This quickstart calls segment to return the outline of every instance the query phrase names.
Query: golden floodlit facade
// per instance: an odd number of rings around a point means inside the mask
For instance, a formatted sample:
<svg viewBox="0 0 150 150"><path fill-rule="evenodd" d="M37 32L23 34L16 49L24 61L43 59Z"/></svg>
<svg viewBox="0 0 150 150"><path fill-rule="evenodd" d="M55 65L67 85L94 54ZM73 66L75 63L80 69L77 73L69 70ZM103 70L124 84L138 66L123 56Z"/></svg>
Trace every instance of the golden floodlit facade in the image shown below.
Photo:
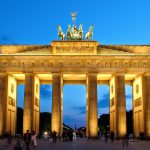
<svg viewBox="0 0 150 150"><path fill-rule="evenodd" d="M84 40L68 41L54 41L49 44L51 45L1 45L0 48L0 135L7 131L11 131L14 136L16 129L17 97L17 84L25 84L24 99L23 126L23 134L27 129L34 130L38 133L39 132L40 94L40 84L52 84L52 119L51 124L52 130L55 130L60 136L63 128L63 84L86 84L86 127L87 137L93 138L97 136L98 132L98 113L97 90L97 84L105 84L109 85L110 93L110 131L114 131L116 137L121 137L125 135L127 131L126 122L126 107L125 84L132 85L133 95L133 123L134 135L138 136L140 132L144 132L145 136L150 137L150 46L142 45L141 46L135 45L100 45L97 41Z"/></svg>

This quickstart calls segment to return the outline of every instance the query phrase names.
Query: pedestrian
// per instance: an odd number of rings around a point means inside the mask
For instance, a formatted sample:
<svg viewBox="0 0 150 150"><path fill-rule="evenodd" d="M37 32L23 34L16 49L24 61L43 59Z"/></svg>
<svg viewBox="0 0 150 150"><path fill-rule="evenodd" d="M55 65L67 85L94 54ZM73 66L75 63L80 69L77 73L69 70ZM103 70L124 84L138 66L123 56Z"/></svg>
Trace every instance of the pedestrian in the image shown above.
<svg viewBox="0 0 150 150"><path fill-rule="evenodd" d="M101 137L102 135L101 131L98 132L99 140L100 141L101 141Z"/></svg>
<svg viewBox="0 0 150 150"><path fill-rule="evenodd" d="M144 140L144 132L142 130L141 135L141 140Z"/></svg>
<svg viewBox="0 0 150 150"><path fill-rule="evenodd" d="M53 134L53 143L56 143L56 135L57 133L54 129Z"/></svg>
<svg viewBox="0 0 150 150"><path fill-rule="evenodd" d="M110 135L111 139L112 144L114 140L114 133L115 132L111 131Z"/></svg>
<svg viewBox="0 0 150 150"><path fill-rule="evenodd" d="M140 130L139 135L139 139L142 140L142 132Z"/></svg>
<svg viewBox="0 0 150 150"><path fill-rule="evenodd" d="M106 130L105 133L105 142L108 142L108 135Z"/></svg>
<svg viewBox="0 0 150 150"><path fill-rule="evenodd" d="M31 141L31 133L30 135L29 130L27 130L26 133L25 133L23 138L25 142L26 146L26 150L29 150L29 145Z"/></svg>
<svg viewBox="0 0 150 150"><path fill-rule="evenodd" d="M125 134L122 141L122 145L124 148L125 144L128 148L129 137L128 134Z"/></svg>
<svg viewBox="0 0 150 150"><path fill-rule="evenodd" d="M17 141L15 145L14 150L23 150L22 143L21 145L21 141L18 137L17 140Z"/></svg>
<svg viewBox="0 0 150 150"><path fill-rule="evenodd" d="M62 134L62 140L65 141L65 131L63 131Z"/></svg>
<svg viewBox="0 0 150 150"><path fill-rule="evenodd" d="M9 131L8 136L8 143L9 145L12 144L12 138L11 131Z"/></svg>
<svg viewBox="0 0 150 150"><path fill-rule="evenodd" d="M33 150L35 150L35 149L37 145L37 135L34 130L33 132L32 130L31 139L31 145L32 143Z"/></svg>

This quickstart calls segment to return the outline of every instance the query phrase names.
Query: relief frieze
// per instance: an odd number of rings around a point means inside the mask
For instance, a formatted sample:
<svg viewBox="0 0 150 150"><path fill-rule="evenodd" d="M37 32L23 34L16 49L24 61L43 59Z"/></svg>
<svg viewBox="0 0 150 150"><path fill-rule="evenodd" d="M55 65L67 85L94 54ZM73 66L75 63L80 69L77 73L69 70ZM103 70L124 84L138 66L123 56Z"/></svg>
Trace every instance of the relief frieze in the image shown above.
<svg viewBox="0 0 150 150"><path fill-rule="evenodd" d="M66 59L63 57L62 59L60 56L56 58L51 57L51 59L44 58L36 60L37 59L28 59L30 60L24 59L5 59L0 58L0 71L6 69L8 70L14 68L12 69L18 70L16 69L21 69L26 70L35 68L34 69L34 70L40 68L47 70L54 69L60 69L65 68L63 69L72 68L87 68L97 69L104 68L108 69L110 68L114 69L121 68L134 68L136 69L141 68L150 69L150 62L147 58L147 60L141 59L143 60L136 59L138 60L132 59L128 59L123 60L119 59L107 59L109 58L104 59L104 58L102 59L98 57L96 59L96 57L91 59L91 57L83 57L83 59L79 57L66 57Z"/></svg>

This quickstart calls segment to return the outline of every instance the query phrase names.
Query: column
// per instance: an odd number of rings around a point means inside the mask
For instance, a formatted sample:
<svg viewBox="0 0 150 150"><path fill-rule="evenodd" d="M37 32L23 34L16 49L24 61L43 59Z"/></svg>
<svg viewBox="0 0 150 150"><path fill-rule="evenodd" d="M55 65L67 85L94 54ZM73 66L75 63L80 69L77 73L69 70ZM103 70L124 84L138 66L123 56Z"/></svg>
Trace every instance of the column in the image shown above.
<svg viewBox="0 0 150 150"><path fill-rule="evenodd" d="M26 73L25 76L25 90L24 101L24 105L23 122L23 133L27 132L25 131L27 130L31 131L33 130L37 133L39 133L39 118L40 108L39 103L40 84L38 76L30 73Z"/></svg>
<svg viewBox="0 0 150 150"><path fill-rule="evenodd" d="M11 75L9 75L1 74L0 77L0 132L1 136L4 132L8 132L12 135L15 135L16 127L16 117L17 105L16 101L17 87L17 82L15 78Z"/></svg>
<svg viewBox="0 0 150 150"><path fill-rule="evenodd" d="M4 133L4 125L6 116L5 118L6 103L7 87L6 83L7 85L7 76L4 74L0 74L0 135L1 137Z"/></svg>
<svg viewBox="0 0 150 150"><path fill-rule="evenodd" d="M126 112L125 95L125 76L122 74L118 74L114 76L113 76L110 81L110 133L112 130L115 134L115 137L123 137L126 133Z"/></svg>
<svg viewBox="0 0 150 150"><path fill-rule="evenodd" d="M53 132L55 130L56 131L58 136L61 136L63 127L62 124L63 126L62 117L62 83L63 85L62 80L61 74L55 73L53 74L52 75L52 115L51 128Z"/></svg>
<svg viewBox="0 0 150 150"><path fill-rule="evenodd" d="M146 137L150 137L150 91L149 93L150 85L150 75L148 74L144 74L146 75L142 75L135 78L133 82L133 116L134 132L134 136L137 137L138 137L140 132L144 132L144 136Z"/></svg>
<svg viewBox="0 0 150 150"><path fill-rule="evenodd" d="M86 112L86 131L87 129L86 133L88 138L96 138L98 134L98 112L97 95L97 74L91 73L92 74L88 74L87 79L87 95Z"/></svg>

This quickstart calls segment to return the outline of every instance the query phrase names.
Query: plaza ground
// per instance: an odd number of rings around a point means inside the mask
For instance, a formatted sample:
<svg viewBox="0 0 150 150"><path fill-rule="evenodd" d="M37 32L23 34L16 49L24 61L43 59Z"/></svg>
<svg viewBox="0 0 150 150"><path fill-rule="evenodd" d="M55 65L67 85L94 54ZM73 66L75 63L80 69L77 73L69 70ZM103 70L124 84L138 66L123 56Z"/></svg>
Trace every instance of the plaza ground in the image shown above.
<svg viewBox="0 0 150 150"><path fill-rule="evenodd" d="M101 150L99 149L108 150L119 150L123 149L134 150L149 150L150 145L150 141L146 141L130 142L129 143L128 148L125 144L124 148L122 145L122 141L116 141L113 143L112 144L109 140L107 143L103 141L88 141L85 139L78 139L71 142L58 142L55 144L50 142L46 140L38 140L38 145L36 149L37 150L71 150ZM13 144L10 146L6 144L4 140L0 140L0 150L13 150L14 143L17 141L13 140ZM32 150L32 148L30 149Z"/></svg>

